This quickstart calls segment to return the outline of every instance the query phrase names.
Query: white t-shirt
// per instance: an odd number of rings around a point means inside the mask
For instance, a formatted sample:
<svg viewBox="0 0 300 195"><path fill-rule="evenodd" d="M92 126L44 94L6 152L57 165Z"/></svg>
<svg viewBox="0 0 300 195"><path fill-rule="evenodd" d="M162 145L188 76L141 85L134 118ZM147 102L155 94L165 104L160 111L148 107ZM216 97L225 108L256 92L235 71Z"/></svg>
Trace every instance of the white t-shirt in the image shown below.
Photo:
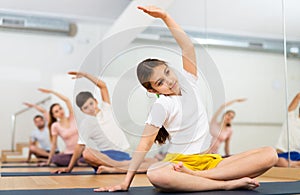
<svg viewBox="0 0 300 195"><path fill-rule="evenodd" d="M30 138L32 142L33 142L37 141L40 145L40 146L42 149L50 151L51 149L51 145L49 131L47 127L47 125L46 124L43 130L36 129L32 131L31 136Z"/></svg>
<svg viewBox="0 0 300 195"><path fill-rule="evenodd" d="M119 128L114 119L111 105L103 101L101 111L95 116L97 117L87 115L85 119L81 123L79 130L79 139L78 144L83 144L98 150L100 151L107 150L119 150L123 151L129 148L130 146L128 142L127 138L122 129Z"/></svg>
<svg viewBox="0 0 300 195"><path fill-rule="evenodd" d="M152 106L150 113L146 122L146 124L152 125L161 128L163 125L170 135L170 145L168 149L168 153L195 154L200 153L208 149L211 141L211 136L209 132L209 125L206 111L201 101L199 85L195 76L189 73L184 70L182 74L177 74L179 83L181 90L181 96L167 96L161 95Z"/></svg>
<svg viewBox="0 0 300 195"><path fill-rule="evenodd" d="M292 111L288 113L288 119L289 125L288 123L289 131L289 147L290 151L295 151L300 152L300 119L294 111ZM279 137L279 139L277 143L276 148L281 150L284 152L288 152L288 146L287 135L286 122L282 127L282 131Z"/></svg>

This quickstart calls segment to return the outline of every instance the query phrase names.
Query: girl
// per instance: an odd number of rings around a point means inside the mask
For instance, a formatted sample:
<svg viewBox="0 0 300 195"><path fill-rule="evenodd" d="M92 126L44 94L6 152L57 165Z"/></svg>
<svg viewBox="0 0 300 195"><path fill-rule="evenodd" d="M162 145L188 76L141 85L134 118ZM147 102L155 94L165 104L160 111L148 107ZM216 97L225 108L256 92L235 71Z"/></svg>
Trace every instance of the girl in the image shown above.
<svg viewBox="0 0 300 195"><path fill-rule="evenodd" d="M64 111L62 107L57 103L52 104L50 108L49 115L50 115L49 120L48 127L50 131L51 148L47 163L41 165L45 166L49 166L51 162L59 166L67 166L71 158L78 140L78 132L75 119L73 109L70 100L66 97L54 91L40 88L39 91L45 93L49 93L53 94L65 102L69 111L69 116L66 116ZM55 155L54 154L57 147L57 137L59 136L62 138L65 144L65 149L64 153Z"/></svg>
<svg viewBox="0 0 300 195"><path fill-rule="evenodd" d="M223 116L221 121L217 121L219 116L226 107L231 105L236 102L242 102L246 100L247 99L236 99L226 103L221 106L220 107L213 116L210 123L210 132L213 137L210 153L218 153L219 148L222 142L225 142L224 153L225 151L225 156L229 156L230 154L229 143L230 145L230 139L232 135L232 127L231 123L235 116L235 112L232 110L227 110Z"/></svg>
<svg viewBox="0 0 300 195"><path fill-rule="evenodd" d="M300 167L300 146L299 142L300 136L300 108L298 113L297 108L298 108L300 101L300 92L299 94L298 92L289 105L288 110L288 121L289 134L288 136L287 133L286 125L285 123L282 127L282 131L280 135L276 146L279 158L277 163L276 166L283 167ZM289 135L289 141L287 139Z"/></svg>
<svg viewBox="0 0 300 195"><path fill-rule="evenodd" d="M197 71L195 51L192 42L180 27L168 14L160 9L153 6L138 8L153 17L162 19L168 27L182 51L183 73L183 79L176 75L168 66L166 62L154 59L149 59L145 60L138 65L137 72L138 78L141 84L150 92L162 95L154 104L146 122L145 128L139 144L133 155L130 166L124 181L120 184L115 186L96 189L94 191L109 191L128 190L136 171L144 158L145 154L149 151L154 141L164 143L169 137L170 141L170 147L167 155L163 162L157 163L153 165L148 169L147 176L151 183L156 187L165 191L200 191L241 188L252 189L260 185L253 178L263 173L275 164L277 160L277 156L275 151L272 147L267 147L243 153L223 159L217 154L204 154L209 146L209 129L208 120L203 106L199 100L199 96L196 92L198 85L196 84L197 78Z"/></svg>

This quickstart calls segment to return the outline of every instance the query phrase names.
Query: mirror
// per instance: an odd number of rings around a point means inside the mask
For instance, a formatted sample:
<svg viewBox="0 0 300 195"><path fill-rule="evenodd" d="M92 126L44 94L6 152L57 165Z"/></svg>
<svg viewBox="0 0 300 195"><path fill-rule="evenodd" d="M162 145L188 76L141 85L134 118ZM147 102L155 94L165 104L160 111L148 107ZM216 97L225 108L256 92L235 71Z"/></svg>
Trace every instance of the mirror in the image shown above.
<svg viewBox="0 0 300 195"><path fill-rule="evenodd" d="M246 98L245 102L235 102L224 109L216 120L220 123L223 113L227 110L235 110L235 117L232 122L232 135L229 142L229 152L225 150L226 143L224 138L222 144L218 148L218 152L224 155L237 153L251 149L264 146L275 146L281 131L282 124L285 120L285 71L283 49L283 41L282 31L283 27L282 18L282 1L256 0L238 4L234 1L213 1L205 1L203 5L207 8L205 11L204 39L207 43L206 49L214 61L219 71L223 81L225 93L225 99L223 103L240 98ZM213 112L216 112L220 105L214 105ZM271 6L271 9L265 9Z"/></svg>
<svg viewBox="0 0 300 195"><path fill-rule="evenodd" d="M204 64L207 61L201 61L203 47L216 66L224 87L225 95L224 101L207 108L210 117L224 103L237 98L246 98L246 102L236 103L225 109L233 109L236 113L232 126L233 131L230 143L230 154L238 153L250 149L268 145L275 146L281 133L282 126L286 120L286 102L289 104L294 96L299 92L299 59L297 47L300 42L296 8L299 7L297 1L285 0L287 50L288 54L287 61L288 70L287 77L288 91L286 95L285 84L285 60L283 50L283 26L282 1L260 0L238 2L233 0L223 1L194 0L189 3L182 1L175 1L168 9L176 21L182 25L195 42L200 62ZM23 34L14 32L1 32L3 44L2 50L4 54L3 60L7 67L1 67L4 73L1 78L11 82L10 92L3 83L3 92L8 93L3 102L15 101L19 104L11 108L3 104L3 113L14 113L24 100L35 102L45 97L35 91L39 87L52 87L59 91L63 91L72 98L73 90L70 86L75 83L66 74L70 69L75 70L79 68L81 62L91 49L95 47L95 43L102 38L112 24L102 24L99 28L99 23L82 21L77 21L78 33L75 38ZM160 23L154 23L158 28L144 30L130 45L135 46L153 43L175 47ZM17 141L22 141L29 136L32 124L30 119L27 133L19 131ZM3 116L5 129L10 129L10 118ZM95 56L90 64L101 64L100 56ZM2 148L8 148L10 137L3 141ZM224 145L220 145L219 150L220 154L225 154ZM189 10L189 14L182 14L180 10ZM19 77L10 78L6 75L15 75ZM29 44L32 51L27 50ZM202 71L206 71L205 66ZM15 58L16 53L19 57Z"/></svg>
<svg viewBox="0 0 300 195"><path fill-rule="evenodd" d="M207 108L210 118L223 103L239 98L246 98L247 100L243 102L237 102L224 110L233 109L236 113L232 126L233 131L229 146L229 154L234 154L251 149L266 146L275 146L281 131L282 125L286 120L285 115L287 106L285 102L286 93L285 88L285 67L284 48L282 31L283 27L282 6L282 1L256 0L238 4L234 1L204 1L194 1L192 6L200 9L191 9L191 5L180 1L176 1L169 7L168 11L172 16L185 30L193 39L196 46L198 61L204 74L207 70L206 62L203 58L201 50L204 48L208 55L206 59L211 58L214 63L222 80L223 89L225 92L225 97L222 101ZM131 47L156 44L169 48L177 48L169 34L162 24L156 21L152 26L144 31L131 43ZM217 151L226 156L224 141ZM190 11L190 14L182 14L181 9ZM220 122L222 114L217 118ZM271 5L272 9L265 9Z"/></svg>
<svg viewBox="0 0 300 195"><path fill-rule="evenodd" d="M299 128L300 130L299 106L300 94L299 96L300 88L299 84L300 78L300 60L300 56L299 52L300 46L300 36L299 38L300 29L297 24L297 16L299 16L299 13L296 8L300 4L297 1L283 0L285 21L284 35L286 39L286 56L287 76L286 74L287 79L286 84L287 88L286 92L287 106L287 114L286 112L287 119L282 127L282 132L279 138L277 148L282 152L280 155L280 160L281 166L295 167L299 167L300 163L300 153L300 145L299 141L300 139ZM290 163L287 159L291 159Z"/></svg>

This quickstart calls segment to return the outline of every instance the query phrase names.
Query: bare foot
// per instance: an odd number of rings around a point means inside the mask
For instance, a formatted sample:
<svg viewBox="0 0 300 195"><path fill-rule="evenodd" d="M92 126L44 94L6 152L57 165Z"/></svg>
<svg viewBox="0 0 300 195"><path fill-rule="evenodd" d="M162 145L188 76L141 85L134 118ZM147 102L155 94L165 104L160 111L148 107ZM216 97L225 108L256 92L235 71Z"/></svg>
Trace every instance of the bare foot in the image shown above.
<svg viewBox="0 0 300 195"><path fill-rule="evenodd" d="M299 168L300 167L300 163L298 161L294 162L296 161L290 161L290 166L293 168Z"/></svg>
<svg viewBox="0 0 300 195"><path fill-rule="evenodd" d="M107 173L125 173L128 171L124 169L121 169L113 167L109 167L101 165L102 166L99 166L96 172L96 174Z"/></svg>
<svg viewBox="0 0 300 195"><path fill-rule="evenodd" d="M244 177L244 178L233 180L225 181L226 185L225 183L225 190L239 189L243 189L252 190L258 187L259 187L260 184L255 179L247 178L249 177Z"/></svg>
<svg viewBox="0 0 300 195"><path fill-rule="evenodd" d="M184 173L192 175L193 173L193 171L185 167L182 162L180 162L176 164L172 164L175 171Z"/></svg>
<svg viewBox="0 0 300 195"><path fill-rule="evenodd" d="M46 162L41 162L40 164L39 162L37 166L44 167L49 167L51 165Z"/></svg>

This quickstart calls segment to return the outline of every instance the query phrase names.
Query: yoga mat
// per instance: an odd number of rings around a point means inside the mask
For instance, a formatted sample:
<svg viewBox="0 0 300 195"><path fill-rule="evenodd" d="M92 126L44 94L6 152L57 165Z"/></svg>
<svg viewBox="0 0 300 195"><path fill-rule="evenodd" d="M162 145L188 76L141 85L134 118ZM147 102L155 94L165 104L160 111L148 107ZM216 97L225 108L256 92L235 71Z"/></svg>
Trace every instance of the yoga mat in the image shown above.
<svg viewBox="0 0 300 195"><path fill-rule="evenodd" d="M53 174L49 172L51 171L46 171L48 172L3 172L1 173L1 177L7 177L24 176L54 176L77 175L95 175L95 172L93 171L76 171L69 173Z"/></svg>
<svg viewBox="0 0 300 195"><path fill-rule="evenodd" d="M75 195L90 194L113 195L111 194L120 195L141 195L139 194L148 195L166 195L170 194L183 195L238 195L247 195L270 194L274 194L272 195L281 194L296 194L300 193L300 181L294 182L262 182L260 187L254 190L241 190L219 191L193 192L178 192L166 193L157 191L154 187L132 187L129 191L125 192L115 192L113 193L109 192L105 192L97 193L93 192L93 188L61 189L36 190L0 190L0 194L11 195L11 194L16 195L41 195L39 194L48 195L65 195L69 194Z"/></svg>
<svg viewBox="0 0 300 195"><path fill-rule="evenodd" d="M57 166L53 165L49 166L38 166L38 164L21 164L19 165L1 165L1 168L41 168L45 167L45 168L49 167L52 168L50 167L61 168L65 168L68 166ZM87 165L85 166L76 166L78 165L74 166L75 167L92 167Z"/></svg>
<svg viewBox="0 0 300 195"><path fill-rule="evenodd" d="M2 165L1 168L67 168L67 166L45 166L29 165L14 165L10 166L6 165ZM84 168L88 167L93 168L90 166L73 166L76 167L80 167Z"/></svg>
<svg viewBox="0 0 300 195"><path fill-rule="evenodd" d="M3 168L43 168L43 166L31 165L14 165L12 166L4 165L0 167ZM56 166L54 166L48 166L44 168L51 167L49 168L54 167ZM59 168L64 168L62 167L56 167Z"/></svg>
<svg viewBox="0 0 300 195"><path fill-rule="evenodd" d="M281 194L300 194L300 181L296 181L292 182L262 182L260 187L255 190L259 192L260 192L263 194L274 194L272 195Z"/></svg>

